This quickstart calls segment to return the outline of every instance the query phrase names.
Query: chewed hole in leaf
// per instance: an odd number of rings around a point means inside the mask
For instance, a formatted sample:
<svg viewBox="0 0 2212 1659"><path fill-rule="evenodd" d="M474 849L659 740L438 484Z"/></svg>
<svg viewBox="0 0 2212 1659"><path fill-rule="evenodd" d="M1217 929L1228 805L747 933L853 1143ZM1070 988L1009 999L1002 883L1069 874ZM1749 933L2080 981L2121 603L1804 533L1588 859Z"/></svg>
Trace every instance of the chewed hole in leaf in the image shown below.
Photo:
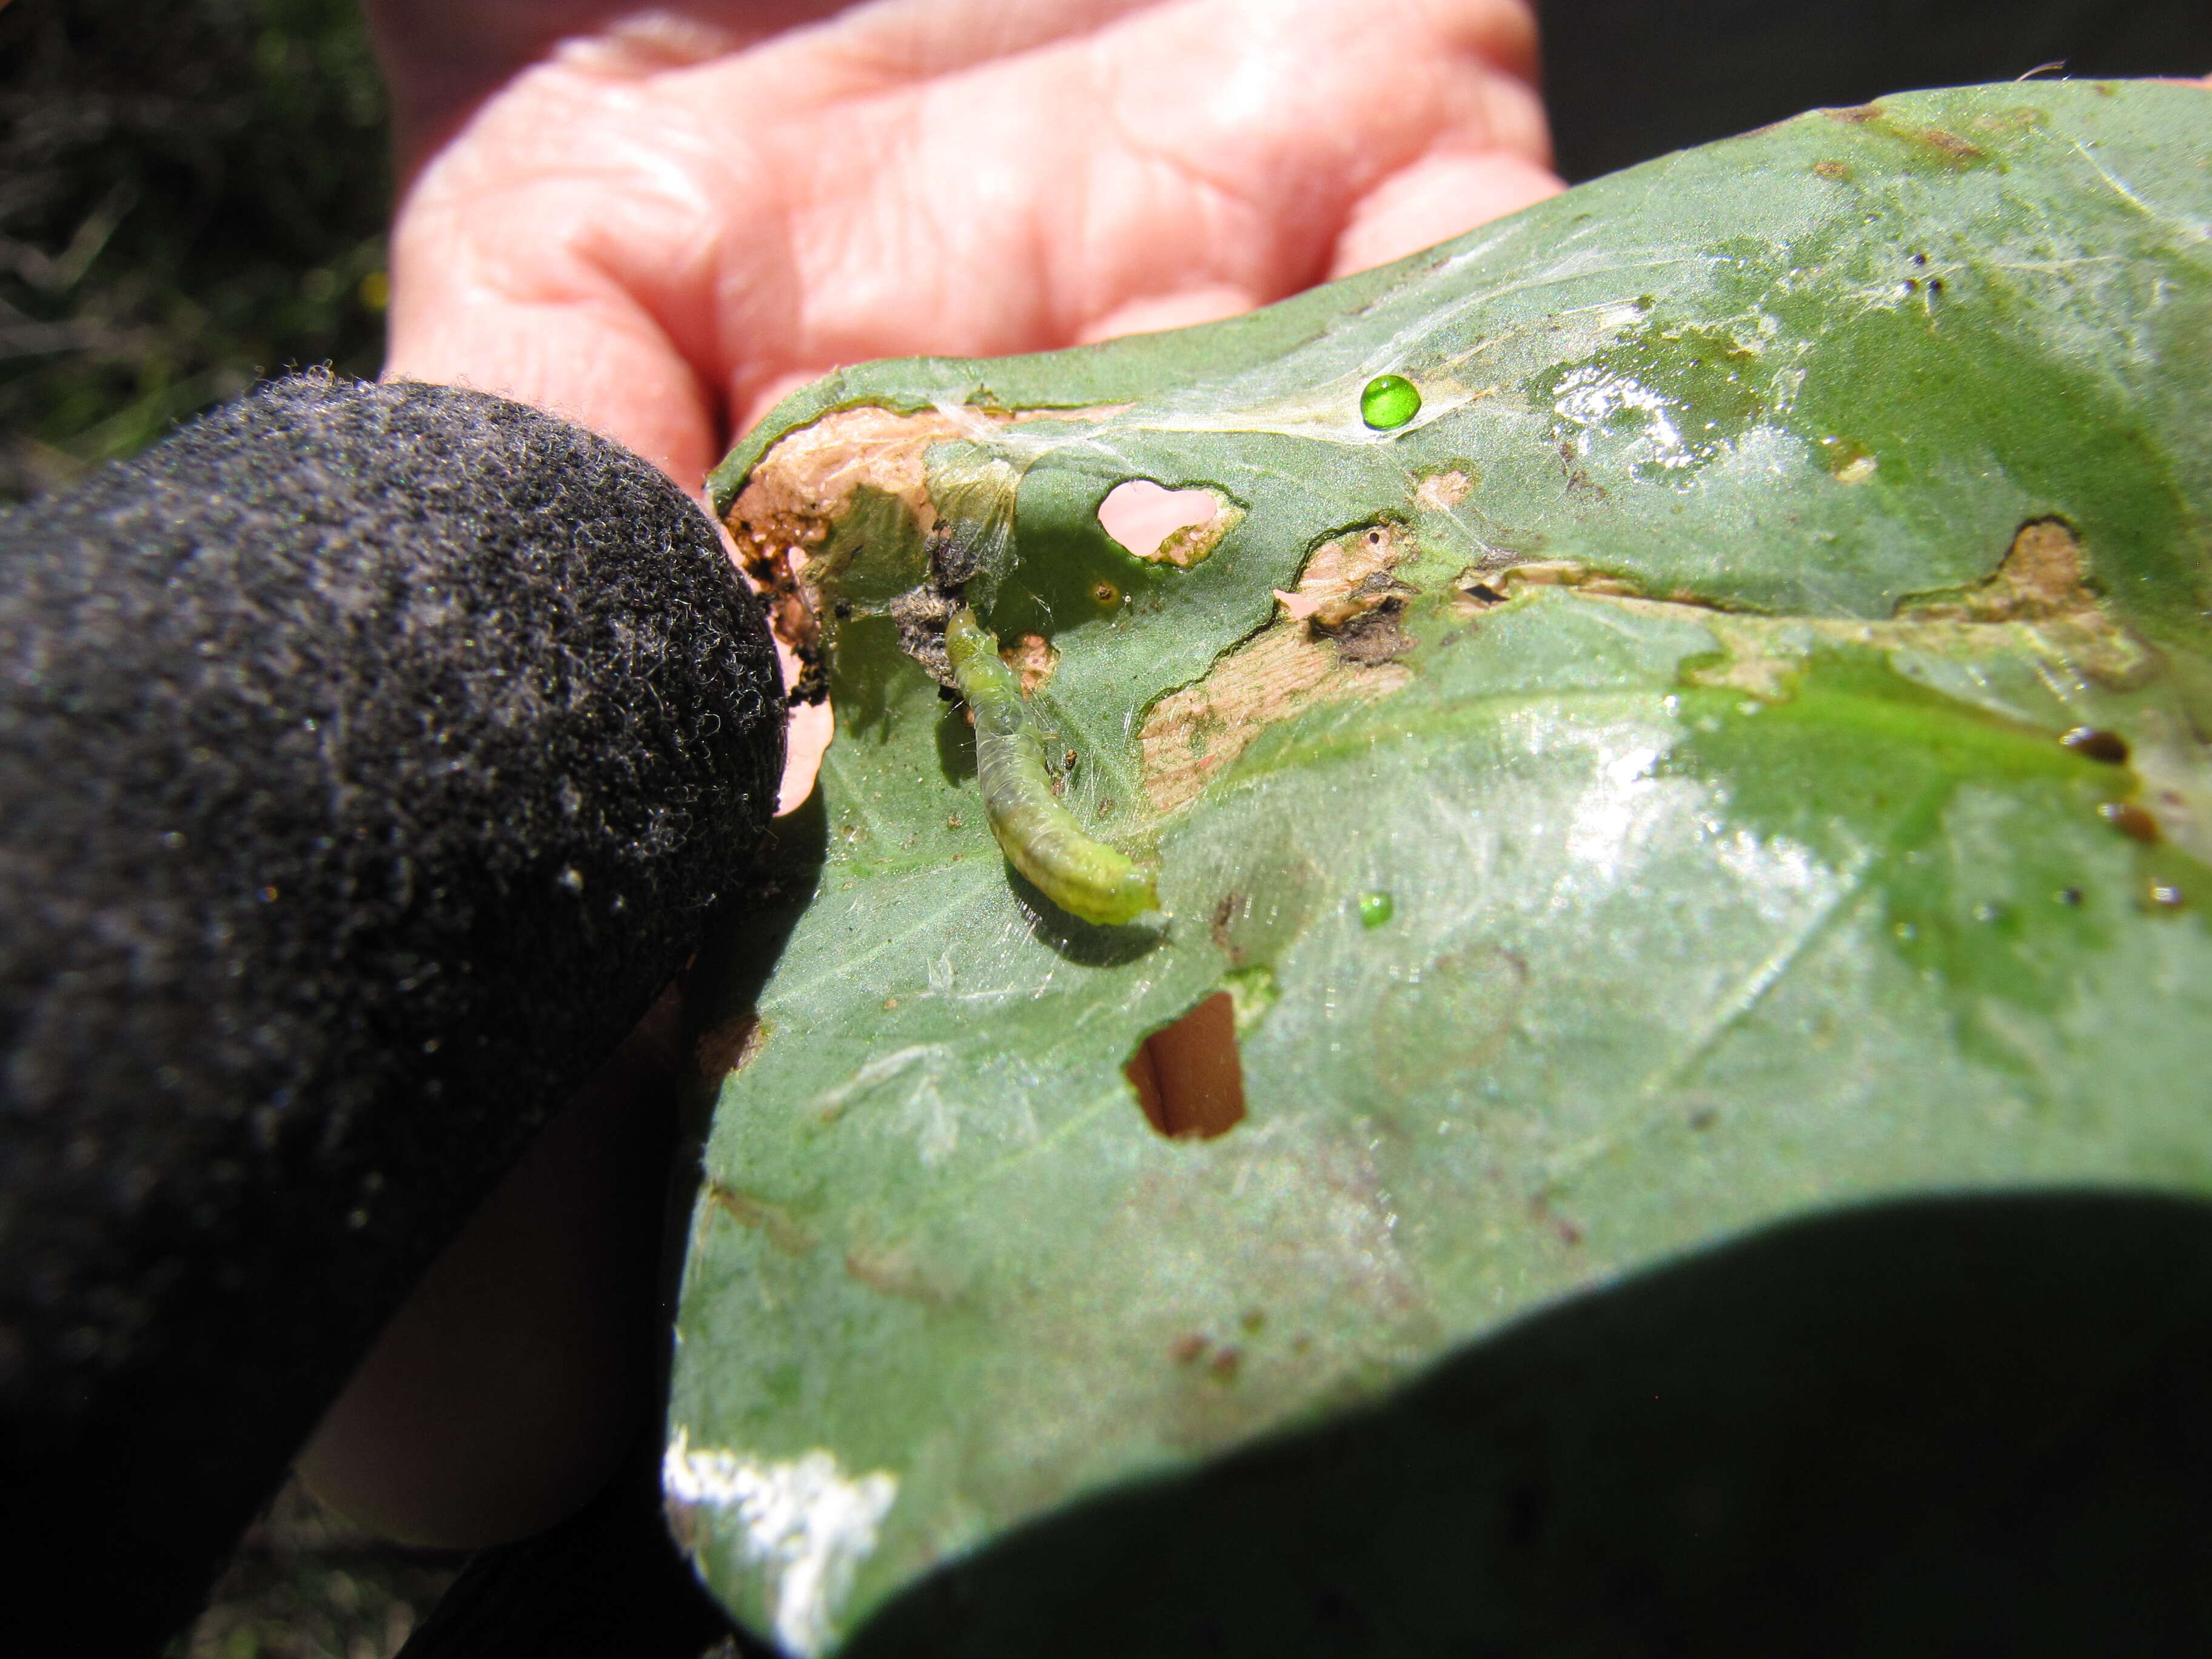
<svg viewBox="0 0 2212 1659"><path fill-rule="evenodd" d="M1124 1068L1148 1123L1160 1134L1176 1139L1211 1139L1227 1133L1247 1116L1233 1000L1227 991L1215 992L1173 1024L1146 1036Z"/></svg>
<svg viewBox="0 0 2212 1659"><path fill-rule="evenodd" d="M1140 560L1187 568L1209 555L1242 513L1218 491L1205 488L1171 489L1149 479L1130 479L1115 487L1101 503L1097 514L1101 526L1116 544Z"/></svg>

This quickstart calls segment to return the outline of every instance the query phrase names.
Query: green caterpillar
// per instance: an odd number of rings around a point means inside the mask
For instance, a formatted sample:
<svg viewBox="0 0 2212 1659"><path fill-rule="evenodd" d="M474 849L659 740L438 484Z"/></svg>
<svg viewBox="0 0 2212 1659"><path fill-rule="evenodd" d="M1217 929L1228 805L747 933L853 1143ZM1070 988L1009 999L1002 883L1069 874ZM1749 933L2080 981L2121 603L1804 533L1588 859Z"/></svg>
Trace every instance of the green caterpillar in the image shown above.
<svg viewBox="0 0 2212 1659"><path fill-rule="evenodd" d="M1053 794L1041 744L1018 680L999 655L998 641L965 607L951 617L944 640L953 676L974 716L977 775L991 828L1007 860L1055 905L1083 921L1109 925L1127 923L1159 905L1153 881L1126 855L1088 836Z"/></svg>

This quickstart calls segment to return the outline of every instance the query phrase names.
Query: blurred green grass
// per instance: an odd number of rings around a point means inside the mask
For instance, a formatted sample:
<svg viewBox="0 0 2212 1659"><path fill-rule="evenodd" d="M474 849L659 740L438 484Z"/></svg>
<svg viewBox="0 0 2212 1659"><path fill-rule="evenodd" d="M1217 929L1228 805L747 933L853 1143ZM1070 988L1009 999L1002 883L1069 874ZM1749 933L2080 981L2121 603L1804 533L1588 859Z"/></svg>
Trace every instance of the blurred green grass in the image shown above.
<svg viewBox="0 0 2212 1659"><path fill-rule="evenodd" d="M343 373L373 376L382 359L383 233L391 200L384 97L353 0L0 0L0 501L60 489L98 461L132 453L192 413L285 368L327 362Z"/></svg>

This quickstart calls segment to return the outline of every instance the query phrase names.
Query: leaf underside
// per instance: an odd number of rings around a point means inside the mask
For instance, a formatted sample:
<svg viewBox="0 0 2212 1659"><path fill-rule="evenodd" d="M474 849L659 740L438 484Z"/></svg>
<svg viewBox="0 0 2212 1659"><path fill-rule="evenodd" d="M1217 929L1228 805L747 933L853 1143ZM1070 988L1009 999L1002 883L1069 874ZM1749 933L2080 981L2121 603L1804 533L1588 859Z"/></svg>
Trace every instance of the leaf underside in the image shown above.
<svg viewBox="0 0 2212 1659"><path fill-rule="evenodd" d="M715 476L741 545L811 547L813 591L845 611L830 642L838 731L814 805L786 829L787 914L725 942L701 1054L718 1092L684 1268L666 1480L680 1534L738 1616L796 1651L828 1651L932 1570L1086 1498L1195 1470L1267 1433L1383 1411L1409 1378L1498 1350L1501 1328L1559 1298L1808 1214L1878 1200L2082 1187L2200 1195L2212 1182L2212 1132L2198 1079L2212 1054L2212 771L2197 734L2210 726L2212 180L2197 160L2204 94L2181 87L2045 82L1918 94L1800 119L1603 179L1411 259L1231 322L1030 359L868 364L797 394ZM1035 710L1074 757L1062 798L1101 837L1158 865L1164 930L1089 928L1012 880L985 827L961 712L899 647L886 601L927 574L913 483L775 480L805 443L854 420L913 439L930 511L957 531L962 477L1015 477L1011 548L969 591L1000 639L1049 642ZM1234 999L1249 1118L1216 1139L1169 1140L1147 1124L1123 1071L1141 1040L1224 988ZM1213 491L1229 528L1188 565L1136 558L1100 528L1099 503L1128 479ZM1420 387L1420 415L1390 433L1360 422L1362 386L1389 372ZM2124 762L2057 741L2085 726L2125 739Z"/></svg>

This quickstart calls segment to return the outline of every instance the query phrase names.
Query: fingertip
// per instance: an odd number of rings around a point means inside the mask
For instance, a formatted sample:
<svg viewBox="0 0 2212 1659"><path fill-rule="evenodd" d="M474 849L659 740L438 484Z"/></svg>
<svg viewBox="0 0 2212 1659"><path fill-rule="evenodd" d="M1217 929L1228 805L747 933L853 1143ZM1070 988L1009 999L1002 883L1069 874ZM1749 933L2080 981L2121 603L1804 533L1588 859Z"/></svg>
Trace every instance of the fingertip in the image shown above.
<svg viewBox="0 0 2212 1659"><path fill-rule="evenodd" d="M1078 331L1073 343L1085 344L1123 336L1164 331L1223 319L1250 311L1259 301L1238 284L1217 283L1192 287L1171 293L1146 295L1120 304Z"/></svg>
<svg viewBox="0 0 2212 1659"><path fill-rule="evenodd" d="M416 1287L372 1347L295 1462L302 1483L322 1502L376 1535L417 1547L474 1550L532 1534L571 1515L600 1488L652 1408L658 1255L670 1130L668 1041L676 1005L668 995L558 1115Z"/></svg>
<svg viewBox="0 0 2212 1659"><path fill-rule="evenodd" d="M1328 273L1332 279L1386 264L1448 240L1484 222L1516 212L1563 191L1565 184L1549 169L1510 151L1495 150L1477 154L1432 154L1387 177L1358 202L1335 245Z"/></svg>
<svg viewBox="0 0 2212 1659"><path fill-rule="evenodd" d="M775 626L778 604L747 568L727 525L717 517L711 501L703 491L699 498L702 511L713 520L723 550L742 583L768 601L771 627L770 632L787 698L784 764L774 816L781 817L802 806L812 793L822 763L835 734L835 712L825 696L817 702L789 702L789 696L799 684L805 667L793 646ZM798 604L796 598L787 596L784 603Z"/></svg>
<svg viewBox="0 0 2212 1659"><path fill-rule="evenodd" d="M1477 55L1498 70L1532 85L1538 80L1540 59L1540 33L1536 8L1527 0L1419 0L1437 36Z"/></svg>
<svg viewBox="0 0 2212 1659"><path fill-rule="evenodd" d="M714 459L712 395L643 297L574 245L586 204L568 191L518 192L515 201L477 190L465 179L457 184L419 185L400 211L391 238L386 355L382 378L463 386L519 401L595 432L650 461L685 489L696 489Z"/></svg>
<svg viewBox="0 0 2212 1659"><path fill-rule="evenodd" d="M799 704L791 710L787 740L787 760L775 811L778 817L785 816L804 805L812 793L823 757L834 737L835 714L827 700L817 704Z"/></svg>
<svg viewBox="0 0 2212 1659"><path fill-rule="evenodd" d="M799 369L779 373L756 383L748 383L742 370L731 391L730 405L740 413L734 428L733 441L749 433L781 402L793 393L836 371L832 368Z"/></svg>

